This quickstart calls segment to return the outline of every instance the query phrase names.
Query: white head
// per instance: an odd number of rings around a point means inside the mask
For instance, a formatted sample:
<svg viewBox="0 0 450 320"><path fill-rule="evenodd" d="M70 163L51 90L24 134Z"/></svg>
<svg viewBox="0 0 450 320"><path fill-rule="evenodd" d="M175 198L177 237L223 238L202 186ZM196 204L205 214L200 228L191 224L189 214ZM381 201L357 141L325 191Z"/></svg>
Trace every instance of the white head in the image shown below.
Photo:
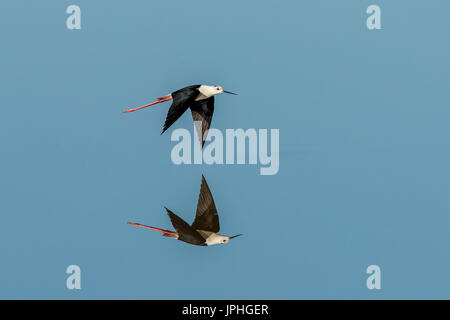
<svg viewBox="0 0 450 320"><path fill-rule="evenodd" d="M233 238L240 236L240 234L235 236L230 237L217 234L213 234L215 235L209 237L207 240L207 245L224 244L226 244Z"/></svg>
<svg viewBox="0 0 450 320"><path fill-rule="evenodd" d="M219 244L225 244L229 242L230 240L230 238L226 236L220 236L220 240Z"/></svg>
<svg viewBox="0 0 450 320"><path fill-rule="evenodd" d="M228 91L226 91L220 86L215 86L201 85L198 90L200 91L201 95L202 95L207 98L222 93L234 94L234 95L236 94Z"/></svg>
<svg viewBox="0 0 450 320"><path fill-rule="evenodd" d="M225 244L229 242L229 237L217 234L213 234L207 238L206 242L208 246L218 244Z"/></svg>

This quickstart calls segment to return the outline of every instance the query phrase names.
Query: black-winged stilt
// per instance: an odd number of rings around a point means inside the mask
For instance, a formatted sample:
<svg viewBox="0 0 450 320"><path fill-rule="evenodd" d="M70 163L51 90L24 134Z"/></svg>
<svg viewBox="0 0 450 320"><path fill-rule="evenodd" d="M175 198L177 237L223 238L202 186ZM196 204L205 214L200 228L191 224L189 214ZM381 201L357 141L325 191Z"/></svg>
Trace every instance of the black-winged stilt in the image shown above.
<svg viewBox="0 0 450 320"><path fill-rule="evenodd" d="M165 236L189 243L193 245L206 246L228 243L230 239L240 236L241 234L230 237L218 234L220 229L219 218L211 192L203 175L195 219L192 225L190 225L167 208L166 209L173 226L176 231L172 231L153 227L132 222L128 222L128 224L154 230L160 232Z"/></svg>
<svg viewBox="0 0 450 320"><path fill-rule="evenodd" d="M195 124L197 133L202 148L206 139L214 111L214 96L221 93L236 94L225 90L220 86L196 85L192 85L176 91L168 95L159 98L155 101L146 105L140 107L129 109L122 112L126 113L136 111L156 104L171 100L174 100L168 112L161 134L165 132L189 107L192 112L192 116Z"/></svg>

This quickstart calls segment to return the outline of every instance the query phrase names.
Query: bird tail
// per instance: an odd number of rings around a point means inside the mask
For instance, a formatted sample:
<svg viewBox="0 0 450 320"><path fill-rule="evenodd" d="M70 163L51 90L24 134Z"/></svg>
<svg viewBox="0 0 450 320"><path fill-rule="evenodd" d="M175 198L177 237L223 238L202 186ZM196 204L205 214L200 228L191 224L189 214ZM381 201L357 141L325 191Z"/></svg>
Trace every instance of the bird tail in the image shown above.
<svg viewBox="0 0 450 320"><path fill-rule="evenodd" d="M161 236L172 238L176 238L174 239L178 238L178 234L174 235L176 234L170 233L163 233L163 235Z"/></svg>
<svg viewBox="0 0 450 320"><path fill-rule="evenodd" d="M170 95L166 95L168 96L160 97L155 101L151 103L135 108L133 108L123 111L123 113L127 113L136 111L153 105L167 101L172 100L172 96Z"/></svg>
<svg viewBox="0 0 450 320"><path fill-rule="evenodd" d="M162 229L141 224L132 222L128 222L128 224L135 226L142 227L157 231L163 233L163 236L168 237L174 238L178 238L178 233L168 230Z"/></svg>
<svg viewBox="0 0 450 320"><path fill-rule="evenodd" d="M171 94L166 95L161 97L158 97L157 100L167 100L165 99L169 100L173 98L172 97Z"/></svg>

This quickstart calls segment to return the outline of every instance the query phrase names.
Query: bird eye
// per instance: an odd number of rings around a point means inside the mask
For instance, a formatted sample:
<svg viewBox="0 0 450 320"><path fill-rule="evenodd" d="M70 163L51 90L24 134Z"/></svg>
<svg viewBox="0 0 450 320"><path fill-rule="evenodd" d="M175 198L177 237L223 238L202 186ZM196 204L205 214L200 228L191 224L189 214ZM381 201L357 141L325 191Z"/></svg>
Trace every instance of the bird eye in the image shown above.
<svg viewBox="0 0 450 320"><path fill-rule="evenodd" d="M217 90L220 90L220 88L217 88Z"/></svg>

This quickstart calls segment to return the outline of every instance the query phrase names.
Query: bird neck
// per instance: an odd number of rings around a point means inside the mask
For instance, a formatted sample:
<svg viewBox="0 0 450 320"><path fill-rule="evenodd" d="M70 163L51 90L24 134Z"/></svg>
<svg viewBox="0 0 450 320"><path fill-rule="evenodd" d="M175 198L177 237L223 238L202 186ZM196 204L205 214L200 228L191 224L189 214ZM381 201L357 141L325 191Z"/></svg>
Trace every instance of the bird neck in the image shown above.
<svg viewBox="0 0 450 320"><path fill-rule="evenodd" d="M195 100L197 101L207 99L213 96L215 93L212 86L202 85L198 88L199 94Z"/></svg>
<svg viewBox="0 0 450 320"><path fill-rule="evenodd" d="M223 240L223 236L220 235L215 233L210 233L210 234L206 239L206 241L205 241L208 246L217 244L221 244Z"/></svg>

